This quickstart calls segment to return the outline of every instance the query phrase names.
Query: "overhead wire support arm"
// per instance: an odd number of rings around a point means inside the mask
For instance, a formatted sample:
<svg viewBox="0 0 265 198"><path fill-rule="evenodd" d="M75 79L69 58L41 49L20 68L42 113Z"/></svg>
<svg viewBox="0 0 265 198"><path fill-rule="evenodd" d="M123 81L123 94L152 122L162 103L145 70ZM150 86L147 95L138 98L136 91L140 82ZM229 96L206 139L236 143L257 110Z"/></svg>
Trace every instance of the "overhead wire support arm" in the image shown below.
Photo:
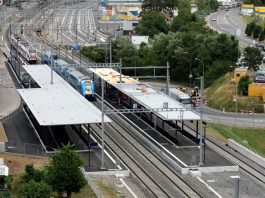
<svg viewBox="0 0 265 198"><path fill-rule="evenodd" d="M156 112L163 112L178 111L182 113L185 111L191 111L191 109L187 108L155 108L153 109L115 109L107 110L109 109L104 110L104 114L108 114L123 113L138 113L153 112L153 113Z"/></svg>

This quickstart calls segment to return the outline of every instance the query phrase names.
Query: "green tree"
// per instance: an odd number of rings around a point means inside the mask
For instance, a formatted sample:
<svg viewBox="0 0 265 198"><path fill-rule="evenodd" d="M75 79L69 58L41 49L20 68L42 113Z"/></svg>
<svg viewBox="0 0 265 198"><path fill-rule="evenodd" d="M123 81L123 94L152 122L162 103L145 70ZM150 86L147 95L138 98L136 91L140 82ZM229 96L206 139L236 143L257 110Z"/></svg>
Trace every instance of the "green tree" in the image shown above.
<svg viewBox="0 0 265 198"><path fill-rule="evenodd" d="M160 32L167 33L168 31L168 26L163 16L160 12L152 11L147 11L149 12L145 12L142 14L142 18L140 21L138 25L135 29L138 34L143 35L147 35L151 37L152 37L156 34L159 34Z"/></svg>
<svg viewBox="0 0 265 198"><path fill-rule="evenodd" d="M204 13L208 13L208 14L212 12L212 11L216 11L219 5L217 0L198 0L198 2L197 0L198 10Z"/></svg>
<svg viewBox="0 0 265 198"><path fill-rule="evenodd" d="M259 65L262 63L263 55L262 55L260 50L254 47L249 47L245 48L243 53L244 57L244 59L243 59L247 64L249 68L249 69L253 69L255 71L259 70Z"/></svg>
<svg viewBox="0 0 265 198"><path fill-rule="evenodd" d="M105 62L105 59L108 58L108 53L109 55L108 51L109 52L107 44L105 45L93 46L89 47L85 47L81 49L81 54L82 54L92 60L96 62L101 62L99 63ZM106 49L107 47L107 51Z"/></svg>
<svg viewBox="0 0 265 198"><path fill-rule="evenodd" d="M131 39L130 39L127 37L118 37L113 43L113 52L114 62L119 62L121 58L122 62L122 66L125 67L130 67L137 66L138 60L138 56L136 47L133 45ZM124 72L125 73L128 75L133 75L133 70L129 70Z"/></svg>
<svg viewBox="0 0 265 198"><path fill-rule="evenodd" d="M247 36L251 37L249 36L252 36L254 30L256 26L256 25L255 21L250 22L252 23L247 24L245 31L246 35L247 33Z"/></svg>
<svg viewBox="0 0 265 198"><path fill-rule="evenodd" d="M247 25L245 30L245 34L249 37L251 36L253 32L250 27L250 23L248 24Z"/></svg>
<svg viewBox="0 0 265 198"><path fill-rule="evenodd" d="M144 12L147 11L164 11L168 12L169 11L173 11L176 7L178 3L178 1L176 0L162 0L164 1L158 0L144 0L142 6L142 8Z"/></svg>
<svg viewBox="0 0 265 198"><path fill-rule="evenodd" d="M21 183L26 183L30 181L31 180L35 180L33 181L39 182L43 179L43 175L42 171L34 168L33 164L27 164L25 168L25 172L20 176Z"/></svg>
<svg viewBox="0 0 265 198"><path fill-rule="evenodd" d="M49 198L52 192L52 188L50 186L43 182L36 182L32 180L27 183L22 184L19 188L18 191L18 197L23 198Z"/></svg>
<svg viewBox="0 0 265 198"><path fill-rule="evenodd" d="M10 190L12 189L13 176L9 175L10 176L6 176L4 179L7 189Z"/></svg>
<svg viewBox="0 0 265 198"><path fill-rule="evenodd" d="M238 89L239 93L242 93L242 95L248 95L248 86L251 82L249 76L247 75L242 77L241 77L238 84Z"/></svg>
<svg viewBox="0 0 265 198"><path fill-rule="evenodd" d="M259 41L263 41L265 38L265 33L264 28L260 33L259 37Z"/></svg>
<svg viewBox="0 0 265 198"><path fill-rule="evenodd" d="M71 197L73 191L74 192L79 192L81 188L85 186L87 182L82 173L80 169L80 168L83 164L83 162L81 158L74 150L74 146L72 145L67 145L62 148L57 153L53 155L50 163L47 167L47 182L51 185L54 190L58 192L59 196L62 196L63 192L67 194L67 197Z"/></svg>
<svg viewBox="0 0 265 198"><path fill-rule="evenodd" d="M262 29L260 26L256 25L253 31L253 38L257 39L258 38L259 38L260 33Z"/></svg>

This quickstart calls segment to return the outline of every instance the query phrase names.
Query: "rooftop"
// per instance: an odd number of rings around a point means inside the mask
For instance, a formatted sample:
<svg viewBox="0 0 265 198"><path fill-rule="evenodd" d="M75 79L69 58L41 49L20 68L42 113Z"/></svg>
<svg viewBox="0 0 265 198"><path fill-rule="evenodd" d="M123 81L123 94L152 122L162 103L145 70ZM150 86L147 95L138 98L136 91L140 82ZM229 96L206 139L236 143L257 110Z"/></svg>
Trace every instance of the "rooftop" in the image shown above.
<svg viewBox="0 0 265 198"><path fill-rule="evenodd" d="M143 84L136 80L128 76L122 75L122 84L120 84L120 73L110 68L102 68L98 69L89 69L101 78L119 90L127 95L138 103L145 107L149 109L158 109L163 108L166 103L169 108L179 109L178 110L158 112L156 114L164 120L198 120L200 119L199 115L195 112L187 109L183 104L174 99L173 99L165 94L154 89L151 86Z"/></svg>
<svg viewBox="0 0 265 198"><path fill-rule="evenodd" d="M53 72L53 84L51 84L51 69L46 65L25 65L24 68L34 80L42 88L18 89L19 93L39 123L39 124L44 126L59 125L85 124L94 123L101 123L101 111L88 101L65 81L55 72ZM105 117L105 122L110 122L111 120L107 117Z"/></svg>

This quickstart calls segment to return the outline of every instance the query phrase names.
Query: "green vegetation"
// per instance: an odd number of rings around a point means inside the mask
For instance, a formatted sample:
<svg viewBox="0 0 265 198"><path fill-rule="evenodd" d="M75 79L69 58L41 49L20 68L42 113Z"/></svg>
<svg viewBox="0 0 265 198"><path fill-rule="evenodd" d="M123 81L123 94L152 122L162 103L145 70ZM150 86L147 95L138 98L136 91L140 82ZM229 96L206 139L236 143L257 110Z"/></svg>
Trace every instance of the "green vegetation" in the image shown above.
<svg viewBox="0 0 265 198"><path fill-rule="evenodd" d="M244 50L243 54L244 56L243 60L247 63L248 67L249 70L253 69L255 71L259 70L259 66L262 62L263 56L260 50L254 47L246 47Z"/></svg>
<svg viewBox="0 0 265 198"><path fill-rule="evenodd" d="M85 186L87 182L82 173L80 169L80 168L83 164L83 162L81 158L74 150L74 146L72 145L66 145L58 152L53 155L50 164L47 166L46 171L46 175L45 173L47 183L51 185L52 187L60 196L66 193L67 197L71 197L72 192L79 192L81 188Z"/></svg>
<svg viewBox="0 0 265 198"><path fill-rule="evenodd" d="M200 14L201 13L206 13L208 14L214 11L216 11L219 5L218 1L216 0L198 0L195 2L197 2Z"/></svg>
<svg viewBox="0 0 265 198"><path fill-rule="evenodd" d="M256 6L264 6L265 4L265 2L262 0L243 0L243 4L254 4Z"/></svg>
<svg viewBox="0 0 265 198"><path fill-rule="evenodd" d="M164 17L160 12L154 11L147 11L149 12L145 12L142 14L142 18L138 25L135 29L138 34L142 35L146 35L150 37L152 37L156 34L159 34L160 32L167 33L168 31L168 26Z"/></svg>
<svg viewBox="0 0 265 198"><path fill-rule="evenodd" d="M73 145L66 145L51 157L49 164L42 169L35 169L33 165L31 164L26 165L25 170L14 183L14 192L17 197L37 198L54 197L72 197L76 198L83 197L95 197L94 192L87 187L87 182L82 173L80 167L83 163L80 156L75 152Z"/></svg>
<svg viewBox="0 0 265 198"><path fill-rule="evenodd" d="M205 92L207 101L208 101L208 106L212 107L219 110L224 110L230 112L235 112L235 108L236 106L234 101L233 101L235 94L236 89L236 85L231 83L231 79L233 78L233 73L229 73L214 81L211 86L207 88ZM242 96L240 90L237 97L238 112L243 111L249 111L253 109L254 108L256 113L257 112L264 112L264 102L258 97L252 97Z"/></svg>
<svg viewBox="0 0 265 198"><path fill-rule="evenodd" d="M144 12L149 11L158 11L158 12L162 11L167 12L171 12L177 7L178 1L179 0L162 0L164 1L158 0L144 0L143 3L142 8Z"/></svg>
<svg viewBox="0 0 265 198"><path fill-rule="evenodd" d="M251 82L249 76L247 75L242 77L241 77L238 84L238 93L242 93L242 95L247 96L248 94L248 87Z"/></svg>
<svg viewBox="0 0 265 198"><path fill-rule="evenodd" d="M236 141L254 151L265 157L265 129L242 128L227 126L215 124L208 124L207 126L207 130L212 134L217 134L226 139L232 139Z"/></svg>
<svg viewBox="0 0 265 198"><path fill-rule="evenodd" d="M193 77L198 77L202 75L204 65L205 77L205 87L209 86L215 80L232 70L229 66L235 64L238 58L238 42L235 37L224 34L219 34L205 26L205 21L195 14L191 14L190 5L190 1L186 0L180 0L176 1L179 14L170 21L168 17L168 13L165 14L164 10L170 10L173 8L167 4L174 1L166 1L151 0L144 3L150 3L150 7L142 13L142 19L135 31L140 35L150 35L149 44L141 44L139 48L136 48L128 37L119 37L113 40L112 55L112 62L118 62L121 58L123 67L144 66L154 65L159 66L165 66L169 61L171 81L185 83L190 83L189 75L191 72ZM95 61L105 62L104 56L109 57L108 53L106 54L99 50L103 46L97 46L82 49L83 54ZM140 75L154 75L150 71L142 70ZM165 70L157 70L157 75L165 75ZM124 72L129 75L134 75L134 71ZM199 61L195 61L195 58L198 58L204 62Z"/></svg>
<svg viewBox="0 0 265 198"><path fill-rule="evenodd" d="M249 37L253 37L251 38L258 39L259 41L263 41L265 37L264 32L265 34L265 24L264 20L256 20L255 18L251 17L243 17L247 23L247 25L245 29L245 34Z"/></svg>

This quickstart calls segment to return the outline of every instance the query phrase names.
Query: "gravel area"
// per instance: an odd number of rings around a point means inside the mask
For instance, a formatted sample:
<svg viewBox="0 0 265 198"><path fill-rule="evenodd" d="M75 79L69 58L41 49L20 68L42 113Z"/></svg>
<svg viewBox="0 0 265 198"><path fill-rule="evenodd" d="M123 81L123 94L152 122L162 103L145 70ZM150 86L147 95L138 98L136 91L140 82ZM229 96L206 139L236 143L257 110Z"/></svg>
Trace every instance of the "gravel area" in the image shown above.
<svg viewBox="0 0 265 198"><path fill-rule="evenodd" d="M215 173L203 174L201 178L220 194L221 196L226 197L235 197L236 193L237 183L237 179L233 179L229 176L240 176L239 183L240 198L261 198L265 197L265 186L261 186L261 185L257 183L248 176L243 173L244 172L238 171L240 172L229 172Z"/></svg>

